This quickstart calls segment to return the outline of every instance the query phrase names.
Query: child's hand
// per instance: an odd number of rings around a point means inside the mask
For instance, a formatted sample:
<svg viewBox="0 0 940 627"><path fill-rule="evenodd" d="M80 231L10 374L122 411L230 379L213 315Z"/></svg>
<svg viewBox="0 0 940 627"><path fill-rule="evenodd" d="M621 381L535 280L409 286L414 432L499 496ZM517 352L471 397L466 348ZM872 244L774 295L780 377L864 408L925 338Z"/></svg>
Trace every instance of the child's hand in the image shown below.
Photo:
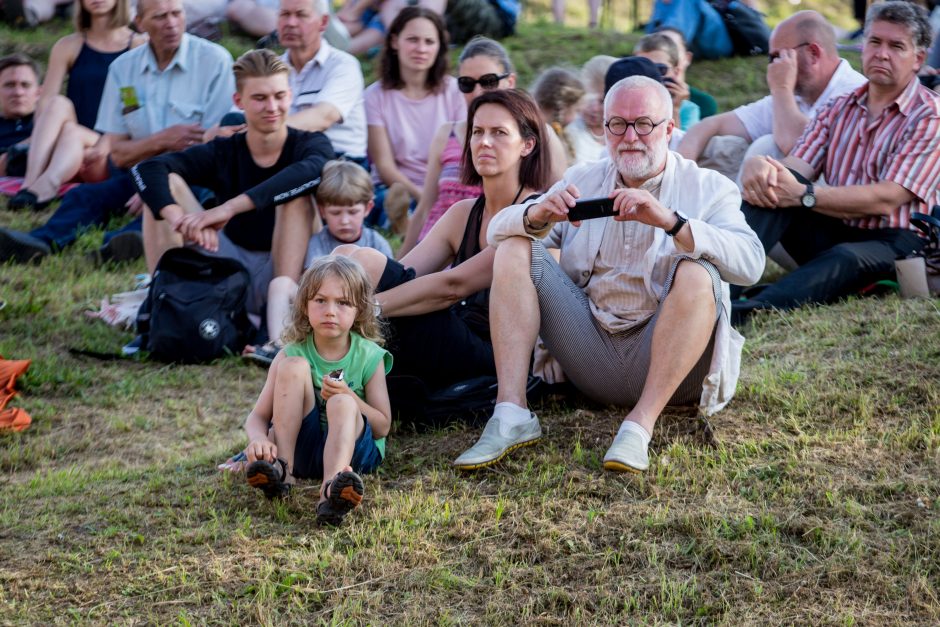
<svg viewBox="0 0 940 627"><path fill-rule="evenodd" d="M322 380L321 395L325 402L326 401L333 396L339 394L348 394L355 397L355 395L348 386L345 381L337 381L326 374Z"/></svg>
<svg viewBox="0 0 940 627"><path fill-rule="evenodd" d="M264 460L273 463L276 458L277 452L277 447L272 441L265 439L258 439L253 441L246 447L245 452L249 462L260 460Z"/></svg>

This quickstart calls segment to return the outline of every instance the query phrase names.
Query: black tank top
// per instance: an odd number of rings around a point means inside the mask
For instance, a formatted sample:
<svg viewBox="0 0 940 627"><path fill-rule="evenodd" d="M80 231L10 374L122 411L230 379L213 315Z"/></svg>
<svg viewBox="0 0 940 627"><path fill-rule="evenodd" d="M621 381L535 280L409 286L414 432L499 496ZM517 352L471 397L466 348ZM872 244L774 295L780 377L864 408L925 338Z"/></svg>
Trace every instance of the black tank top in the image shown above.
<svg viewBox="0 0 940 627"><path fill-rule="evenodd" d="M452 309L468 326L475 334L489 341L490 337L489 322L489 302L490 288L485 288L452 305ZM485 196L481 195L477 199L469 213L465 230L451 267L456 267L482 251L479 242L485 208ZM536 193L521 201L523 202L536 198Z"/></svg>
<svg viewBox="0 0 940 627"><path fill-rule="evenodd" d="M83 42L79 55L77 56L69 73L66 95L72 102L74 106L78 123L90 129L94 129L100 102L109 67L114 60L129 49L133 36L125 49L117 52L100 52L90 47L87 42Z"/></svg>

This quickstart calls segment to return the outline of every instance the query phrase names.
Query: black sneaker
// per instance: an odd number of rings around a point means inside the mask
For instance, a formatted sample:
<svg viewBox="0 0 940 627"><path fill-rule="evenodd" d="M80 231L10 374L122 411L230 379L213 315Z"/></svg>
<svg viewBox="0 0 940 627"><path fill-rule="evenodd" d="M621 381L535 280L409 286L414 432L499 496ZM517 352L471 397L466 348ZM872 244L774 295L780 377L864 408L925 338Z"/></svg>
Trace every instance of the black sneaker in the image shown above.
<svg viewBox="0 0 940 627"><path fill-rule="evenodd" d="M324 489L330 492L326 499L318 504L316 522L321 525L336 526L341 524L346 515L361 503L364 493L364 483L360 476L352 471L342 471L326 484Z"/></svg>
<svg viewBox="0 0 940 627"><path fill-rule="evenodd" d="M88 258L98 266L110 262L119 263L133 261L143 256L144 252L144 245L141 233L136 231L129 231L116 234L105 244L95 251L88 254Z"/></svg>
<svg viewBox="0 0 940 627"><path fill-rule="evenodd" d="M21 210L42 211L51 204L52 199L40 202L36 194L26 189L20 189L8 202L8 209L14 211Z"/></svg>
<svg viewBox="0 0 940 627"><path fill-rule="evenodd" d="M261 489L268 499L281 498L286 497L290 491L290 484L286 482L287 475L286 464L284 460L277 458L273 464L264 460L258 460L251 463L248 467L246 475L247 482L252 486Z"/></svg>
<svg viewBox="0 0 940 627"><path fill-rule="evenodd" d="M43 257L51 253L51 247L42 240L22 232L10 229L0 228L0 263L7 261L13 261L17 263L26 263L32 261L38 261Z"/></svg>

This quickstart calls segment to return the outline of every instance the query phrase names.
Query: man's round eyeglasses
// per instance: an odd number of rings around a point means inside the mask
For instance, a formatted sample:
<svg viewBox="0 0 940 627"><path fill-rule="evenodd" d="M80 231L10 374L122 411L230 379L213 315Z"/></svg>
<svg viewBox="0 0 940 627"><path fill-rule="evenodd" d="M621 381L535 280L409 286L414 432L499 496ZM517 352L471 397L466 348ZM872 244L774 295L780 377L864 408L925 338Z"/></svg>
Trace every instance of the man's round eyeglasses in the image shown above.
<svg viewBox="0 0 940 627"><path fill-rule="evenodd" d="M642 117L630 122L619 116L616 116L609 119L605 122L605 126L611 134L618 136L624 135L629 127L633 126L635 133L639 136L645 136L650 134L658 126L667 121L666 118L656 124L649 117Z"/></svg>
<svg viewBox="0 0 940 627"><path fill-rule="evenodd" d="M500 81L509 77L509 73L500 74L490 73L481 76L477 79L467 76L461 76L457 79L459 91L468 94L473 92L478 83L484 90L492 90L497 88Z"/></svg>

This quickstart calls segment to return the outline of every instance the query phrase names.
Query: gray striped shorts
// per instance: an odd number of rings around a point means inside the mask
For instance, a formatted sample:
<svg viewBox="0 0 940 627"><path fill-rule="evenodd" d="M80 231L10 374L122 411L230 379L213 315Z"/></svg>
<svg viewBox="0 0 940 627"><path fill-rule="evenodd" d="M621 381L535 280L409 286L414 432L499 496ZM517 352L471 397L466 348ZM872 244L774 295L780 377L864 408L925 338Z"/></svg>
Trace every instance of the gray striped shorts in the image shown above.
<svg viewBox="0 0 940 627"><path fill-rule="evenodd" d="M533 241L530 275L537 292L541 316L540 335L547 349L560 364L567 378L583 393L595 401L607 404L632 407L640 397L649 368L653 333L660 309L645 323L623 332L611 334L598 323L591 312L587 295L571 280L545 248L541 241ZM670 405L697 403L701 397L703 381L708 373L714 341L714 333L702 356L669 400ZM717 268L707 260L686 258L674 260L663 290L663 297L669 293L678 263L684 259L705 267L711 277L718 316L722 311L721 280Z"/></svg>

